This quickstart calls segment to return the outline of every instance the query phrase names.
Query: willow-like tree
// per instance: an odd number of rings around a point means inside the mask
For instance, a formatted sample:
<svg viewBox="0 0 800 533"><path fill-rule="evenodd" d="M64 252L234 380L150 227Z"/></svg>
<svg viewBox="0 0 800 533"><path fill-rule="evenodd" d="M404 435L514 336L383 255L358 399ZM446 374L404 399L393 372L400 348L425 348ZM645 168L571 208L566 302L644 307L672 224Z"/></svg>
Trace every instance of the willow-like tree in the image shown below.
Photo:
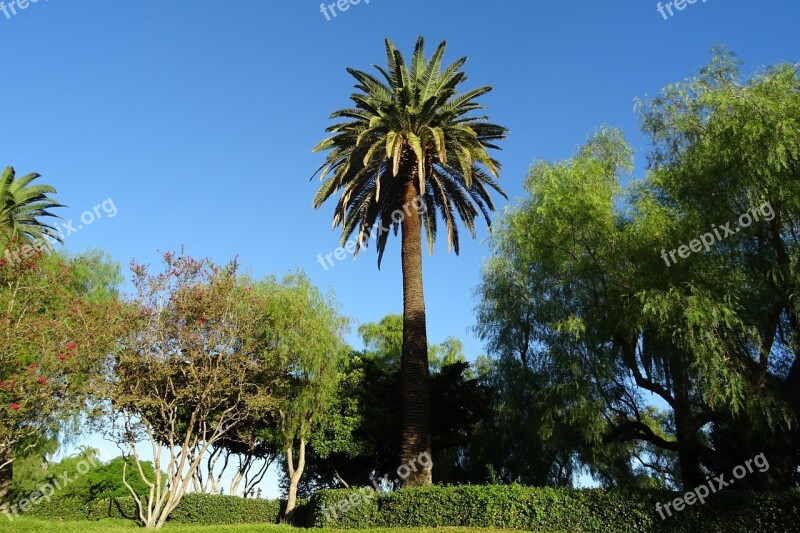
<svg viewBox="0 0 800 533"><path fill-rule="evenodd" d="M287 502L283 518L293 522L298 488L305 469L307 444L324 428L332 415L340 380L340 371L348 350L343 338L349 327L349 320L337 314L338 305L331 295L326 295L314 286L304 273L287 275L279 282L274 278L255 286L270 291L270 305L264 309L269 328L261 334L278 358L282 371L281 387L273 387L279 399L277 410L277 423L273 434L277 448L283 450L288 481Z"/></svg>
<svg viewBox="0 0 800 533"><path fill-rule="evenodd" d="M379 268L391 230L401 233L401 252L404 304L401 394L402 418L401 461L410 462L426 451L430 453L430 401L425 308L422 275L422 229L424 225L429 251L433 250L439 215L446 226L449 250L459 251L458 218L475 237L475 221L481 213L490 225L489 212L495 208L488 190L492 188L505 197L497 182L500 164L489 155L489 149L499 149L494 143L507 135L506 129L473 112L484 108L475 100L490 91L492 87L484 86L459 94L458 88L468 78L462 70L467 58L462 58L442 70L446 43L442 42L429 60L425 58L423 38L418 38L410 67L390 40L386 39L387 69L376 66L380 78L352 68L347 70L357 81L352 99L356 107L335 111L330 118L340 121L326 129L332 135L314 148L314 152L327 151L326 161L320 168L322 185L312 203L317 209L331 196L341 191L333 219L333 227L342 226L342 246L357 232L357 239L346 248L357 253L375 238ZM431 480L431 468L413 473L406 481L408 485L428 484Z"/></svg>

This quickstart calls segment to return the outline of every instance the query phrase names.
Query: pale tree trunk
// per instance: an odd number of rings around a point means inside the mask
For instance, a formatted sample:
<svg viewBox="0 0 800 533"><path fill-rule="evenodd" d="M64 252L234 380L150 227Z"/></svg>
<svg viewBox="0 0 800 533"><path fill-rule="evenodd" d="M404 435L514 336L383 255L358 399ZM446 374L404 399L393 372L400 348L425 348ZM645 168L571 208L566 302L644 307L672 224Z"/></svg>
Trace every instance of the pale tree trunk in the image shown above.
<svg viewBox="0 0 800 533"><path fill-rule="evenodd" d="M13 472L13 458L10 450L8 447L4 447L0 452L0 505L1 507L10 492L11 488Z"/></svg>
<svg viewBox="0 0 800 533"><path fill-rule="evenodd" d="M287 505L284 517L287 521L292 521L297 498L297 489L304 470L305 462L305 448L306 444L305 440L301 438L297 465L295 468L293 456L292 443L287 448L287 463L289 474L289 485Z"/></svg>
<svg viewBox="0 0 800 533"><path fill-rule="evenodd" d="M337 470L334 470L334 476L337 480L343 487L344 488L350 488L349 484L341 477Z"/></svg>
<svg viewBox="0 0 800 533"><path fill-rule="evenodd" d="M205 487L206 483L203 482L202 473L199 468L198 470L192 478L193 489L195 493L205 493Z"/></svg>
<svg viewBox="0 0 800 533"><path fill-rule="evenodd" d="M241 470L237 469L237 470L233 477L231 481L230 489L230 495L236 495L239 489L239 486L243 478L243 474L242 474Z"/></svg>
<svg viewBox="0 0 800 533"><path fill-rule="evenodd" d="M228 466L230 451L219 446L215 446L209 455L206 464L206 476L203 480L202 468L198 468L198 478L202 481L199 489L194 491L209 494L218 494L222 478ZM215 471L218 460L224 454L224 461L219 472Z"/></svg>
<svg viewBox="0 0 800 533"><path fill-rule="evenodd" d="M127 481L127 458L123 463L122 481L137 505L139 519L146 529L161 529L169 516L180 502L192 483L196 481L196 474L207 451L223 435L221 431L222 421L218 421L214 428L206 428L202 423L201 438L188 429L181 442L172 443L166 446L169 457L165 475L162 471L161 455L162 451L161 443L150 426L145 428L151 446L155 479L151 480L145 475L134 439L128 442L129 452L128 458L132 456L139 478L148 488L148 493L141 498ZM126 428L130 428L131 418L124 413ZM193 413L187 427L192 428L196 417ZM126 429L126 435L133 435L132 430ZM171 435L175 435L175 430L170 427ZM204 437L211 433L210 439Z"/></svg>

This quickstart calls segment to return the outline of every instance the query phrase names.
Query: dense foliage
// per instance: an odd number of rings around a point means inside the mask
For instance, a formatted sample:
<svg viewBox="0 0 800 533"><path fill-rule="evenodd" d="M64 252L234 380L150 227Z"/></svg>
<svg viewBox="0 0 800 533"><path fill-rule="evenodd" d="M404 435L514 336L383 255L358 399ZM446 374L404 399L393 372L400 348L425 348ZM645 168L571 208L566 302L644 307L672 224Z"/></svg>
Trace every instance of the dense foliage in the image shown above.
<svg viewBox="0 0 800 533"><path fill-rule="evenodd" d="M285 500L245 499L239 497L191 493L185 496L167 520L174 524L216 525L248 523L277 523L282 515L286 504ZM138 512L135 501L130 496L97 499L89 502L73 497L58 498L36 506L29 516L40 518L74 520L100 520L109 518L135 520ZM304 506L306 500L300 500L299 505Z"/></svg>
<svg viewBox="0 0 800 533"><path fill-rule="evenodd" d="M611 533L650 532L677 532L694 533L698 531L737 533L749 533L753 531L792 531L800 527L800 495L796 492L779 494L720 493L701 506L692 507L663 521L655 511L655 504L676 497L675 493L660 491L579 490L551 488L530 488L517 485L504 486L478 486L410 488L376 496L366 502L362 499L355 505L343 503L360 491L343 489L319 491L310 502L309 525L316 527L364 529L376 527L492 527L524 530L572 533L576 531Z"/></svg>
<svg viewBox="0 0 800 533"><path fill-rule="evenodd" d="M567 162L536 162L525 183L528 194L501 219L492 241L493 257L486 263L478 310L478 331L511 374L506 396L524 396L534 412L525 427L537 427L535 436L569 454L551 464L587 467L607 486L698 486L707 475L723 473L764 452L771 467L736 483L736 489L785 489L793 486L798 464L798 407L800 403L796 285L800 246L795 229L800 221L800 189L800 95L796 68L783 64L741 82L733 57L720 52L696 78L666 88L658 98L644 105L643 126L654 142L649 173L642 179L632 179L632 151L618 130L602 129Z"/></svg>
<svg viewBox="0 0 800 533"><path fill-rule="evenodd" d="M116 289L120 279L118 267L98 252L70 258L60 254L35 251L22 261L7 262L4 257L0 262L0 502L10 488L9 478L13 462L17 456L35 450L42 441L52 437L80 412L85 411L94 392L102 380L102 364L121 331L122 306L117 298ZM17 250L21 242L9 241L9 250Z"/></svg>

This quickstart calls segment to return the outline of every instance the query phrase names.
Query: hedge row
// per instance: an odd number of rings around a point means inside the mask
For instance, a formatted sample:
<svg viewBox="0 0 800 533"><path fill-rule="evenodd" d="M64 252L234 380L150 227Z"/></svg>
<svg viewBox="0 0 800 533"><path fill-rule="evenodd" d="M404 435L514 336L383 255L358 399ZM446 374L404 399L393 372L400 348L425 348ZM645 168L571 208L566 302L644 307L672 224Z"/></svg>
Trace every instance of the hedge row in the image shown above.
<svg viewBox="0 0 800 533"><path fill-rule="evenodd" d="M513 485L496 486L426 487L379 494L369 489L321 490L308 502L299 501L294 523L302 526L359 529L383 527L436 527L455 526L509 528L524 530L556 532L654 532L717 533L800 531L800 491L776 494L728 492L714 494L702 505L697 503L662 520L654 506L674 500L680 494L661 491L619 491L534 488ZM212 525L279 522L286 501L241 498L232 496L186 494L168 520L175 524L205 524ZM42 518L70 520L116 518L136 519L136 508L132 497L87 502L78 499L62 498L39 502L28 514Z"/></svg>
<svg viewBox="0 0 800 533"><path fill-rule="evenodd" d="M508 528L537 531L568 532L709 532L730 533L737 532L800 531L800 492L795 491L781 494L718 493L709 498L704 505L698 503L662 520L655 508L656 504L672 501L681 494L663 491L608 491L599 489L581 490L511 486L483 486L433 487L406 489L386 494L377 494L366 489L322 490L315 494L309 505L309 526L320 527L359 529L382 527L437 527L454 526Z"/></svg>
<svg viewBox="0 0 800 533"><path fill-rule="evenodd" d="M278 523L287 502L281 500L247 499L234 496L201 494L189 493L184 496L176 508L170 515L168 522L179 524L196 524L219 525L253 523ZM84 520L97 520L109 518L119 518L139 520L135 502L132 497L110 498L87 503L80 499L66 498L57 498L47 502L41 502L28 513L28 515L46 519ZM297 520L307 521L303 508L305 501L299 500L298 506Z"/></svg>
<svg viewBox="0 0 800 533"><path fill-rule="evenodd" d="M49 500L44 499L40 500L24 515L44 519L59 519L76 521L80 520L84 520L88 518L89 506L84 499L73 497L56 497Z"/></svg>

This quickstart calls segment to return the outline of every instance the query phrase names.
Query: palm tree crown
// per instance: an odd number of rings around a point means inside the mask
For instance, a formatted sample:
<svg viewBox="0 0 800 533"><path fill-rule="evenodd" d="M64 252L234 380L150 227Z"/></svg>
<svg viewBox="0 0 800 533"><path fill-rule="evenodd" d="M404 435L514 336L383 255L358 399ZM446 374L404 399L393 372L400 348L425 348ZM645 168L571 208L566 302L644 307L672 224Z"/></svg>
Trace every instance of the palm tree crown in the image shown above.
<svg viewBox="0 0 800 533"><path fill-rule="evenodd" d="M333 112L331 119L346 119L326 129L333 135L316 146L314 152L328 151L326 162L320 168L322 185L312 203L317 209L333 194L342 189L342 194L335 211L333 228L342 223L342 245L358 229L356 252L365 247L372 228L378 223L384 228L398 230L399 222L392 214L406 203L406 186L411 179L424 205L419 209L431 253L435 241L438 211L447 227L448 250L459 251L459 235L455 220L456 214L474 237L476 219L480 211L490 225L489 211L495 209L487 188L491 187L506 197L495 180L501 165L487 153L490 148L499 149L493 142L506 137L507 129L490 123L485 116L467 116L473 111L484 108L474 100L490 91L492 87L480 87L461 94L457 94L457 87L467 79L461 68L468 58L462 58L441 71L446 42L440 44L428 62L424 56L424 40L420 37L417 41L410 68L390 40L386 40L388 71L376 65L384 81L358 70L347 69L358 82L354 87L359 91L351 96L356 107ZM379 267L390 232L380 231L377 246Z"/></svg>
<svg viewBox="0 0 800 533"><path fill-rule="evenodd" d="M16 178L14 169L9 167L4 170L0 179L0 234L8 238L18 236L24 239L42 240L46 237L50 237L62 243L61 234L56 228L41 221L42 217L58 217L49 210L63 206L49 196L57 191L50 185L31 185L33 181L39 178L40 174L32 173L20 178Z"/></svg>

